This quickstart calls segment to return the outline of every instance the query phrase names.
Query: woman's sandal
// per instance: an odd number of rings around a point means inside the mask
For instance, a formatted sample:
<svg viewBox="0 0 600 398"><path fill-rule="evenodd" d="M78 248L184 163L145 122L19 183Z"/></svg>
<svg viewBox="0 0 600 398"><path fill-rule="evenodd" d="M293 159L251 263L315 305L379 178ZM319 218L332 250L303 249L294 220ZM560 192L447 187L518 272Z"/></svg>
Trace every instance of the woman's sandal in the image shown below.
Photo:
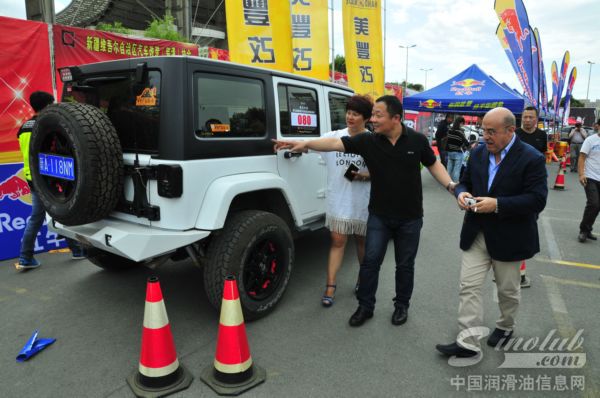
<svg viewBox="0 0 600 398"><path fill-rule="evenodd" d="M333 305L334 301L334 297L333 295L331 296L323 295L322 298L322 305L325 307L330 307ZM337 285L326 285L326 288L328 288L332 287L334 290L334 294L337 287Z"/></svg>

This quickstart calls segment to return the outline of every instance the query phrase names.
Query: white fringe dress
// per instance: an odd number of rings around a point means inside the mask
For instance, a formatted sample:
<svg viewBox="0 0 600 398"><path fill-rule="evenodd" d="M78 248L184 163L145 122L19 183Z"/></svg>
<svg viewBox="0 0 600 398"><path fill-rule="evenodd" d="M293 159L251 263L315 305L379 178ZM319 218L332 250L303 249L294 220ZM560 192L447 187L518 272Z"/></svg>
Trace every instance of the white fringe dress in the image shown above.
<svg viewBox="0 0 600 398"><path fill-rule="evenodd" d="M327 199L326 226L330 231L348 235L366 235L366 226L368 215L368 206L370 194L370 181L361 181L355 180L351 182L343 176L351 162L359 166L359 172L368 172L367 168L363 158L358 155L339 152L322 152L321 155L327 165ZM349 136L347 128L342 130L337 130L324 134L323 137L338 137Z"/></svg>

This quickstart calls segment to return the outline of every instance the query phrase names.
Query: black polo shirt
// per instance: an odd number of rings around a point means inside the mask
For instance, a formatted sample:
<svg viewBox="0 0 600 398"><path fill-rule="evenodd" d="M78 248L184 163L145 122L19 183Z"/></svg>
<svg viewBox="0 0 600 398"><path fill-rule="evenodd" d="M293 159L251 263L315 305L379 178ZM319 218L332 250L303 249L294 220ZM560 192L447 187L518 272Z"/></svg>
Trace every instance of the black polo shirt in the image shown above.
<svg viewBox="0 0 600 398"><path fill-rule="evenodd" d="M515 132L520 139L524 142L534 147L543 154L545 154L547 147L547 136L546 132L538 128L531 134L526 132L522 128L518 128Z"/></svg>
<svg viewBox="0 0 600 398"><path fill-rule="evenodd" d="M420 163L428 167L435 163L436 157L425 136L407 127L403 123L402 133L395 145L391 144L387 137L381 134L365 133L359 134L352 137L346 136L341 138L346 152L362 155L369 170L371 181L371 186L369 208L370 213L380 216L388 216L403 219L414 219L423 217L422 194L422 187Z"/></svg>

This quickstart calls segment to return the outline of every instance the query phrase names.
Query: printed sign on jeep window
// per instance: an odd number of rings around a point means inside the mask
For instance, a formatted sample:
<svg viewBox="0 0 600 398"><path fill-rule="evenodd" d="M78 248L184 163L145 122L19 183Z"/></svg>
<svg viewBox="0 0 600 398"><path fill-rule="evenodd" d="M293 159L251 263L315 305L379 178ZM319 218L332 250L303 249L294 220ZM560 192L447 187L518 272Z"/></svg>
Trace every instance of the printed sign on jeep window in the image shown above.
<svg viewBox="0 0 600 398"><path fill-rule="evenodd" d="M316 91L311 89L284 85L279 85L278 90L280 119L282 136L319 136L318 104Z"/></svg>
<svg viewBox="0 0 600 398"><path fill-rule="evenodd" d="M266 133L266 117L263 82L259 80L212 74L195 73L194 95L195 101L194 107L195 133L198 138L264 137Z"/></svg>

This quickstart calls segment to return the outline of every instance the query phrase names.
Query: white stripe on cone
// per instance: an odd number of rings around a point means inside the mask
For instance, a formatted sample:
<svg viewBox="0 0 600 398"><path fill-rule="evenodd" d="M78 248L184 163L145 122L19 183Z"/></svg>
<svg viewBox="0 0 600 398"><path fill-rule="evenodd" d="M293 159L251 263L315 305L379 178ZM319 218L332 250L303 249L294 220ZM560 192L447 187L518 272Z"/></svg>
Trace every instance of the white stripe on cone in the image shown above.
<svg viewBox="0 0 600 398"><path fill-rule="evenodd" d="M139 372L143 375L149 377L160 377L169 375L176 371L179 367L178 359L174 359L176 360L172 363L160 368L152 368L144 366L140 363L139 366Z"/></svg>
<svg viewBox="0 0 600 398"><path fill-rule="evenodd" d="M165 326L169 323L164 302L164 300L157 302L145 302L144 320L143 325L146 328L153 329L157 329L161 328Z"/></svg>
<svg viewBox="0 0 600 398"><path fill-rule="evenodd" d="M240 300L239 299L233 300L222 300L221 310L220 317L220 324L224 326L238 326L244 323Z"/></svg>
<svg viewBox="0 0 600 398"><path fill-rule="evenodd" d="M215 369L223 373L231 374L238 373L245 371L252 366L252 358L250 357L247 361L237 364L224 364L220 362L215 359L214 364Z"/></svg>

